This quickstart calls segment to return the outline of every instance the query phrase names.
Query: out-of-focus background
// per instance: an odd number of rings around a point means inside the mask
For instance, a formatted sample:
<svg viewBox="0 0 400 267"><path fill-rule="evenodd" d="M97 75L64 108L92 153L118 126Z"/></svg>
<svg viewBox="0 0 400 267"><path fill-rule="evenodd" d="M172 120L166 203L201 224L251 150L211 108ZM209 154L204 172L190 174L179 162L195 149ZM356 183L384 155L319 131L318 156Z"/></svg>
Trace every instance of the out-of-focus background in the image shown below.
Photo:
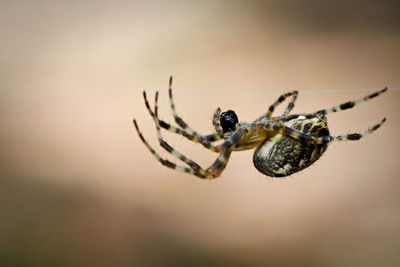
<svg viewBox="0 0 400 267"><path fill-rule="evenodd" d="M0 206L0 266L399 266L400 228L399 163L400 133L400 6L398 1L143 1L4 1L0 2ZM160 90L160 117L173 123L167 100L168 78L173 75L177 110L187 122L202 133L210 133L212 112L218 107L236 110L241 121L251 121L264 112L279 95L296 88L301 92L293 113L310 112L361 97L388 85L388 92L369 102L350 110L329 116L331 133L335 135L361 131L387 117L387 122L377 132L357 142L332 143L323 157L310 168L285 179L271 179L257 172L252 163L252 151L234 153L221 177L212 181L205 181L167 169L159 164L140 141L132 125L132 118L136 117L146 139L164 156L173 159L158 146L154 124L145 108L141 91L147 89L152 102L155 90ZM217 156L168 132L164 134L169 143L206 168Z"/></svg>

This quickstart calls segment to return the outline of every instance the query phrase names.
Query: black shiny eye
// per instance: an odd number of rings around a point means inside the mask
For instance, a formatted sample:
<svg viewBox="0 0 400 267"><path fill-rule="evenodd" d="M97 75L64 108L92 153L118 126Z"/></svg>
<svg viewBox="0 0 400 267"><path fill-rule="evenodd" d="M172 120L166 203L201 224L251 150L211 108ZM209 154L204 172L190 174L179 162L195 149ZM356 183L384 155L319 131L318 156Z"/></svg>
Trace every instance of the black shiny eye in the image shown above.
<svg viewBox="0 0 400 267"><path fill-rule="evenodd" d="M235 112L231 110L229 110L227 111L222 113L220 119L220 123L222 127L224 133L228 132L232 132L236 130L236 127L235 127L238 122L238 118Z"/></svg>

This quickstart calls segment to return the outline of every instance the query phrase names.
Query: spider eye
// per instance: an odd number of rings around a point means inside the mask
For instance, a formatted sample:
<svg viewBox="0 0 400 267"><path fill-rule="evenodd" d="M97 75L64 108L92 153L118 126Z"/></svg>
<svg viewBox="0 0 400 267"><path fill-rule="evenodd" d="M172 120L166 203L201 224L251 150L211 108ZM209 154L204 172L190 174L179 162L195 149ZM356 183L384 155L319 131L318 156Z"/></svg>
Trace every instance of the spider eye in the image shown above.
<svg viewBox="0 0 400 267"><path fill-rule="evenodd" d="M229 110L227 111L222 113L220 119L220 123L224 133L228 132L232 132L236 130L236 125L238 122L238 118L235 112L231 110Z"/></svg>

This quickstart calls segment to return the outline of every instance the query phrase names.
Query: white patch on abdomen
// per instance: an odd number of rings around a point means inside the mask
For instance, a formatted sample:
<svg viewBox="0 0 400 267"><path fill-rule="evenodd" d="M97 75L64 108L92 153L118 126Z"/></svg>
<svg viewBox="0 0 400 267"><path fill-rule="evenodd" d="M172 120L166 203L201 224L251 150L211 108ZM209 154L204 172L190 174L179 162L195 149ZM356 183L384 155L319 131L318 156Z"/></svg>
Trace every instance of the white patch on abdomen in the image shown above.
<svg viewBox="0 0 400 267"><path fill-rule="evenodd" d="M278 140L283 137L282 136L281 134L278 134L273 137L267 140L258 151L258 155L263 158L269 158L269 154L272 148L275 144L277 140Z"/></svg>

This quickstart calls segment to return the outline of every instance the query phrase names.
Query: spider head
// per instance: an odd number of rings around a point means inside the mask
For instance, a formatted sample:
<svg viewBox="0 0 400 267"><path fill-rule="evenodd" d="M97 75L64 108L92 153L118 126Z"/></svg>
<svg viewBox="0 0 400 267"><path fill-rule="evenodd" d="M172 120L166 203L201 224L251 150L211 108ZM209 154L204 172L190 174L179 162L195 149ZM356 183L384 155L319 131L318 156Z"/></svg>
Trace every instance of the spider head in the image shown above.
<svg viewBox="0 0 400 267"><path fill-rule="evenodd" d="M238 127L238 118L236 114L233 110L228 110L224 112L223 112L220 117L220 123L224 133L230 132L234 132Z"/></svg>

